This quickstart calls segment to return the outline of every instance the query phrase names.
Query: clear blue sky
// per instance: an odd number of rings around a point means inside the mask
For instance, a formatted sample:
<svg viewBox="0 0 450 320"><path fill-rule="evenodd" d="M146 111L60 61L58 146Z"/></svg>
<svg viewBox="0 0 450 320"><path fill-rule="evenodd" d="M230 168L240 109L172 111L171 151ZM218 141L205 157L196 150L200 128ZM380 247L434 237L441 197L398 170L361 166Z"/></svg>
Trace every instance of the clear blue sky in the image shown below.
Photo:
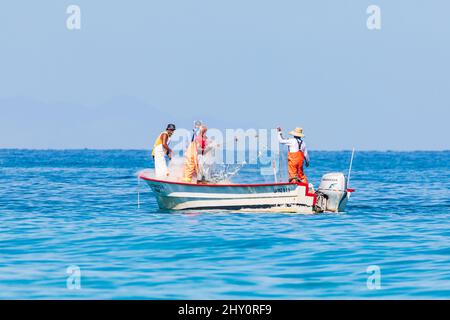
<svg viewBox="0 0 450 320"><path fill-rule="evenodd" d="M168 121L189 129L193 120L198 118L217 128L270 128L280 125L286 130L299 126L304 127L310 149L349 149L353 146L359 149L382 150L450 149L450 5L450 1L362 0L301 1L297 0L180 0L156 1L56 0L28 1L2 1L0 8L0 147L41 148L149 148L157 134ZM81 30L69 31L66 27L66 7L74 3L81 7ZM368 31L366 9L371 3L381 7L382 30Z"/></svg>

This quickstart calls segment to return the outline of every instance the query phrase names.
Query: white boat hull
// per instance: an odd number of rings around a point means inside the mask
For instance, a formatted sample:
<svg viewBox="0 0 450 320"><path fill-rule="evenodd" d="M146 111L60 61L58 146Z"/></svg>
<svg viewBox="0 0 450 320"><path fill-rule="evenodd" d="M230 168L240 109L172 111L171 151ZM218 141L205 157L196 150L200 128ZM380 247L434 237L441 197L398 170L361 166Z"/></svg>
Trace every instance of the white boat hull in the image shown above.
<svg viewBox="0 0 450 320"><path fill-rule="evenodd" d="M310 192L307 184L280 183L266 184L203 184L183 183L159 180L149 177L144 174L140 174L140 178L145 180L155 194L160 209L175 210L202 209L221 209L234 210L257 209L264 209L276 207L293 208L297 211L312 213L316 200L316 195Z"/></svg>
<svg viewBox="0 0 450 320"><path fill-rule="evenodd" d="M215 209L226 210L247 210L291 212L311 213L327 211L336 212L344 211L351 189L344 189L345 179L341 173L334 173L326 175L327 181L322 182L318 192L311 191L308 185L303 183L238 184L208 184L186 183L154 179L152 174L144 171L139 174L139 178L145 180L154 193L159 207L164 210L211 210ZM343 188L336 189L336 183L326 183L328 180L333 182L338 181Z"/></svg>

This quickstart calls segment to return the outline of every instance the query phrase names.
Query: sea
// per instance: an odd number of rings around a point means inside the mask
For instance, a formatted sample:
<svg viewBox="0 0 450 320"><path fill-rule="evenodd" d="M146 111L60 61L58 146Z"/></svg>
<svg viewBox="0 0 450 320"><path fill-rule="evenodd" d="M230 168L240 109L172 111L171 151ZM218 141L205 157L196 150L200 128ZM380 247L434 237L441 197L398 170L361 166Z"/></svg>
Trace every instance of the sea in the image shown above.
<svg viewBox="0 0 450 320"><path fill-rule="evenodd" d="M301 214L268 212L247 213L228 211L163 212L159 210L153 193L144 182L137 179L136 173L140 170L154 167L148 150L30 150L0 149L0 299L450 299L450 151L434 152L382 152L356 151L349 186L355 189L344 213ZM351 152L310 151L311 165L305 170L309 180L317 188L322 174L335 171L347 173ZM242 165L235 178L251 183L266 182L271 176L260 177L256 165Z"/></svg>

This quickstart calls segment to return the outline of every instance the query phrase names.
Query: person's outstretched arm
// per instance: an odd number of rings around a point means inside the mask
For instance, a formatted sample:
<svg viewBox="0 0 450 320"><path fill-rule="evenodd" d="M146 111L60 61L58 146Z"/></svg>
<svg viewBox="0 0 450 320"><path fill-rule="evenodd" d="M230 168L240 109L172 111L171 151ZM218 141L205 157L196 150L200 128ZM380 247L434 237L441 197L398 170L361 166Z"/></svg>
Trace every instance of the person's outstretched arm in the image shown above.
<svg viewBox="0 0 450 320"><path fill-rule="evenodd" d="M283 144L287 144L290 142L288 141L290 140L286 139L283 138L281 128L277 128L278 132L278 139L279 143Z"/></svg>

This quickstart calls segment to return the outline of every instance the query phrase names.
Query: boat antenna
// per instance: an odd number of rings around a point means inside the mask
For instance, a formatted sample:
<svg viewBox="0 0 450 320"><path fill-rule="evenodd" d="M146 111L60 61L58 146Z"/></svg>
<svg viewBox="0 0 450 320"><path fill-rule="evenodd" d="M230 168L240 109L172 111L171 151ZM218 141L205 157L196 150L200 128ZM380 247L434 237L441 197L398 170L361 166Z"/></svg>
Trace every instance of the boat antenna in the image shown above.
<svg viewBox="0 0 450 320"><path fill-rule="evenodd" d="M352 153L350 162L349 171L348 169L347 184L347 188L348 188L350 180L351 170L352 170L352 166L355 150L355 149L353 146Z"/></svg>

